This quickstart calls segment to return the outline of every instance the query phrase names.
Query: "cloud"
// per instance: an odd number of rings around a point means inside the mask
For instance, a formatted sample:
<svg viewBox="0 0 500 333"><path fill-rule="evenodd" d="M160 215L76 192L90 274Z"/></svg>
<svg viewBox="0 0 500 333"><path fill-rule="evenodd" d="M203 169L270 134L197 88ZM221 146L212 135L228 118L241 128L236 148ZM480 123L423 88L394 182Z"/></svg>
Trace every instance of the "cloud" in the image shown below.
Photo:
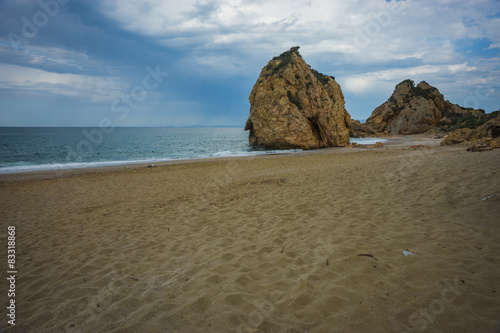
<svg viewBox="0 0 500 333"><path fill-rule="evenodd" d="M0 64L0 71L3 75L0 79L0 89L12 90L16 91L21 90L27 93L34 93L67 96L79 97L91 103L104 102L109 102L127 88L128 86L115 77L100 77L66 73L56 73L34 68L24 67L16 65L4 64Z"/></svg>
<svg viewBox="0 0 500 333"><path fill-rule="evenodd" d="M101 4L100 9L104 15L116 21L123 29L145 35L162 37L163 42L177 47L194 43L199 48L213 50L230 46L239 49L247 47L246 51L251 53L250 44L258 52L264 50L284 50L293 45L300 44L312 54L326 51L356 54L362 53L366 59L398 59L409 54L419 53L421 58L428 56L435 61L447 61L453 58L453 50L446 49L446 41L467 38L489 38L494 45L500 43L500 37L494 33L499 24L497 18L487 18L496 5L494 1L469 2L465 1L400 1L396 2L376 1L371 2L330 0L304 1L256 1L230 0L208 1L185 1L175 4L159 0L135 1L115 0Z"/></svg>
<svg viewBox="0 0 500 333"><path fill-rule="evenodd" d="M34 45L26 45L21 52L13 56L12 51L8 45L0 42L0 60L12 64L29 67L43 69L49 71L53 71L61 73L95 73L101 71L105 66L104 62L90 56L88 54L58 47L45 47ZM113 67L108 67L108 69L113 69Z"/></svg>
<svg viewBox="0 0 500 333"><path fill-rule="evenodd" d="M477 68L468 66L467 61L461 64L449 65L425 65L409 68L400 68L377 71L354 75L341 78L343 83L342 88L356 94L362 94L374 91L379 91L383 87L392 86L406 79L418 79L418 78L430 80L433 78L449 78L453 75L477 70Z"/></svg>

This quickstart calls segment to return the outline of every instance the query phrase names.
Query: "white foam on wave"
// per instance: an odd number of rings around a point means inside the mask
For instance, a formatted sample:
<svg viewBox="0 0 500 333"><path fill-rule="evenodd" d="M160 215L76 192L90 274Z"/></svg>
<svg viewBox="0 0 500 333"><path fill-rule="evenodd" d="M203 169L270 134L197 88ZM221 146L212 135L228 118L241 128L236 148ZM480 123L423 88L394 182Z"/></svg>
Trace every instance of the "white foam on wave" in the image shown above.
<svg viewBox="0 0 500 333"><path fill-rule="evenodd" d="M59 163L34 165L36 164L24 164L0 168L0 174L4 174L39 171L55 171L71 169L79 169L116 166L136 164L143 164L186 160L212 158L232 157L253 156L259 155L296 152L301 151L302 150L266 150L244 151L232 151L226 150L210 154L201 154L197 156L187 157L153 159L141 160L113 161L85 162Z"/></svg>
<svg viewBox="0 0 500 333"><path fill-rule="evenodd" d="M213 157L225 157L236 156L240 156L240 155L230 151L226 150L227 151L222 151L212 154Z"/></svg>
<svg viewBox="0 0 500 333"><path fill-rule="evenodd" d="M100 167L118 166L122 165L150 163L152 162L169 161L173 159L166 159L164 160L142 160L120 161L85 162L61 163L48 164L32 165L22 165L0 168L0 174L17 173L23 172L42 171L54 171L70 169L80 169Z"/></svg>
<svg viewBox="0 0 500 333"><path fill-rule="evenodd" d="M387 141L387 139L377 138L351 138L350 141L351 143L366 144L376 144L374 143L379 142L383 143Z"/></svg>
<svg viewBox="0 0 500 333"><path fill-rule="evenodd" d="M299 152L303 150L264 150L242 151L231 151L225 150L227 151L222 151L211 154L211 157L231 157L252 156L260 155L273 154L283 154L288 153Z"/></svg>

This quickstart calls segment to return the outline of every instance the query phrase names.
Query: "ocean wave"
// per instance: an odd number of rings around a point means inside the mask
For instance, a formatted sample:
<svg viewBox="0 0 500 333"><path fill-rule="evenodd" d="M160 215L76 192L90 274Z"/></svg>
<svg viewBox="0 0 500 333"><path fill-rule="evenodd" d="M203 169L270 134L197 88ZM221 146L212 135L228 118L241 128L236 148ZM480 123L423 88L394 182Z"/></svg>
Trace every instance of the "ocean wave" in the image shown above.
<svg viewBox="0 0 500 333"><path fill-rule="evenodd" d="M272 154L280 154L300 152L303 150L297 149L282 150L260 149L251 149L253 150L241 151L231 151L227 150L216 152L210 155L210 157L216 157L214 158L223 157L233 157L252 156Z"/></svg>
<svg viewBox="0 0 500 333"><path fill-rule="evenodd" d="M252 156L270 154L279 154L302 151L300 150L263 150L241 151L233 151L225 150L213 153L201 154L194 156L190 156L171 158L165 158L137 160L113 161L97 161L81 162L61 163L39 164L31 164L23 162L18 162L13 165L0 167L0 174L4 174L39 171L57 171L71 169L79 169L127 165L140 164L157 163L164 162L211 158L234 157Z"/></svg>
<svg viewBox="0 0 500 333"><path fill-rule="evenodd" d="M383 143L387 141L387 139L377 138L351 138L350 141L352 143L365 144L369 145L372 144L376 144L374 143L379 142Z"/></svg>
<svg viewBox="0 0 500 333"><path fill-rule="evenodd" d="M41 164L30 164L2 167L0 169L0 174L17 173L23 172L42 171L55 171L69 169L79 169L99 167L104 167L125 165L134 164L139 164L155 162L160 162L156 160L132 160L130 161L113 161L91 162L83 162L63 163ZM172 159L162 160L163 161L168 161Z"/></svg>

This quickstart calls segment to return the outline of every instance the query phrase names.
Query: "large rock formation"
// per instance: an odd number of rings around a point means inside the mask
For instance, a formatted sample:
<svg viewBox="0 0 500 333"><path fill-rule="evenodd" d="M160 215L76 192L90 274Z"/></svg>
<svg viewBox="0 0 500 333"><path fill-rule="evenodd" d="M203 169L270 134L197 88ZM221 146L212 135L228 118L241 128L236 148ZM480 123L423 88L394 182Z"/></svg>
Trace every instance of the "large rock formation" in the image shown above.
<svg viewBox="0 0 500 333"><path fill-rule="evenodd" d="M443 95L436 88L431 86L424 81L420 82L415 88L413 80L405 80L397 85L390 99L375 109L372 114L363 125L363 130L373 134L378 133L399 134L407 135L424 133L434 128L452 129L462 117L470 115L479 115L484 114L484 110L476 110L463 108L444 99Z"/></svg>
<svg viewBox="0 0 500 333"><path fill-rule="evenodd" d="M250 115L246 123L245 130L250 130L249 139L250 145L277 149L312 149L335 146L345 146L349 144L349 136L350 116L345 109L344 97L340 87L333 77L321 74L309 67L298 52L299 47L294 47L269 62L262 70L249 98L251 104Z"/></svg>

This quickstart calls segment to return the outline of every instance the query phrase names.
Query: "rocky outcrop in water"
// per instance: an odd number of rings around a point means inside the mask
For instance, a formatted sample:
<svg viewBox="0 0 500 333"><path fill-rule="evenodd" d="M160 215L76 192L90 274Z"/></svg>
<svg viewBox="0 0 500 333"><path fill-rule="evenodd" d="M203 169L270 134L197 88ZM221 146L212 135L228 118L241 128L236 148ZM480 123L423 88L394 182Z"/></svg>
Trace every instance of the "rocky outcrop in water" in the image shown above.
<svg viewBox="0 0 500 333"><path fill-rule="evenodd" d="M345 108L344 96L339 85L333 77L321 74L309 67L298 52L299 47L295 47L273 59L263 68L257 81L254 86L249 98L251 106L249 118L246 123L245 130L249 130L249 139L250 145L277 149L312 149L336 146L345 146L349 144L349 130L351 118Z"/></svg>

